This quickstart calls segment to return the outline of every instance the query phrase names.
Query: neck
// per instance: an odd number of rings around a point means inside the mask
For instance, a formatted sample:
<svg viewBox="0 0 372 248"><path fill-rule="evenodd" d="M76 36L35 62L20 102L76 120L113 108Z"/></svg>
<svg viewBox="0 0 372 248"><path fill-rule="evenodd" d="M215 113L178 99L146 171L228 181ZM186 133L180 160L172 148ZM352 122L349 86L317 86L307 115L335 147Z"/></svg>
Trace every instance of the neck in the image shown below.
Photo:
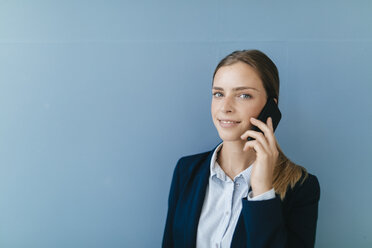
<svg viewBox="0 0 372 248"><path fill-rule="evenodd" d="M249 150L243 151L243 148L246 141L224 141L220 150L217 156L218 163L225 173L227 175L233 180L235 176L246 169L255 161L256 157L256 152L250 148Z"/></svg>

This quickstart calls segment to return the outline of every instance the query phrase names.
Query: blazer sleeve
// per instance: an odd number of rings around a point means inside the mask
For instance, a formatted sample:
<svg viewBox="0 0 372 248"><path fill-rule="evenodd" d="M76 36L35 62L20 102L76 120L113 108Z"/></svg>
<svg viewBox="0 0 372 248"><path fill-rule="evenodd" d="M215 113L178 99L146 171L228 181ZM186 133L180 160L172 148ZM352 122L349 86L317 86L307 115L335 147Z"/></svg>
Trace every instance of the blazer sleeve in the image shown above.
<svg viewBox="0 0 372 248"><path fill-rule="evenodd" d="M168 200L168 209L165 227L163 237L162 243L162 247L174 247L173 243L172 225L178 197L179 195L180 187L181 181L180 183L179 166L180 162L182 158L180 159L179 159L175 168L173 174L170 190Z"/></svg>
<svg viewBox="0 0 372 248"><path fill-rule="evenodd" d="M320 197L320 187L316 176L310 174L302 184L294 188L291 202L284 214L281 201L278 195L273 199L260 201L249 201L244 198L242 212L244 223L247 243L247 247L253 248L272 247L278 248L281 247L291 248L314 247L315 241L318 212L318 204Z"/></svg>

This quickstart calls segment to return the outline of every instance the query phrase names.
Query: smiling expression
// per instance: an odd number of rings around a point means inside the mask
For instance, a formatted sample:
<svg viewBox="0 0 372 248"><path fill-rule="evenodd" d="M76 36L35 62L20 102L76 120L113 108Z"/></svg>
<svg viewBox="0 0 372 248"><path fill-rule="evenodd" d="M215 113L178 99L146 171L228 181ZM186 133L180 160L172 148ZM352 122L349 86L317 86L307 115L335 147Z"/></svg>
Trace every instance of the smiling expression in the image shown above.
<svg viewBox="0 0 372 248"><path fill-rule="evenodd" d="M257 118L267 100L267 95L261 79L255 70L250 66L242 62L238 62L230 65L220 67L216 73L213 81L211 111L212 119L221 139L225 141L230 141L237 140L241 141L240 137L244 132L252 127L250 120L251 116ZM229 121L233 122L225 122L221 120Z"/></svg>

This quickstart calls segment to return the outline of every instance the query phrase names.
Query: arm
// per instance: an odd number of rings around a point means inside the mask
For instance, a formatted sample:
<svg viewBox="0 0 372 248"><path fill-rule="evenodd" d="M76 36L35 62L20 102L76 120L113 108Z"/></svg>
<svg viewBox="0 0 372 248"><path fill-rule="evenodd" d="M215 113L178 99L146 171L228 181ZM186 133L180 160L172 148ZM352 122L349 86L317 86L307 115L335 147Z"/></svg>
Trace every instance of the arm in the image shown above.
<svg viewBox="0 0 372 248"><path fill-rule="evenodd" d="M162 243L162 247L173 247L173 246L172 223L174 218L174 213L176 208L177 198L180 188L179 174L178 169L181 159L179 159L175 168L173 174L170 190L168 200L168 210L166 222L163 237Z"/></svg>
<svg viewBox="0 0 372 248"><path fill-rule="evenodd" d="M320 190L319 183L316 177L310 175L303 184L295 187L293 193L293 201L289 207L287 214L283 215L281 199L277 196L273 199L260 201L249 201L243 198L243 207L242 211L247 239L247 244L249 248L260 247L273 247L277 248L282 247L292 248L314 247L315 242L316 228L318 212L318 204L320 196Z"/></svg>

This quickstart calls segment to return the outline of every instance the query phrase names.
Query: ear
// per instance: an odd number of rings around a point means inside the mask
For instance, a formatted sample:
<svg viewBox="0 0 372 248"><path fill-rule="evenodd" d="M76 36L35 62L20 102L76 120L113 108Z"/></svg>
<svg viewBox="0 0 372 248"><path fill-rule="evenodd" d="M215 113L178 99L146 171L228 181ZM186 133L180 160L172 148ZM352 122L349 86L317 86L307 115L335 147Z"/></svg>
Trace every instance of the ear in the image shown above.
<svg viewBox="0 0 372 248"><path fill-rule="evenodd" d="M278 103L278 102L276 98L273 98L276 103L277 105Z"/></svg>

